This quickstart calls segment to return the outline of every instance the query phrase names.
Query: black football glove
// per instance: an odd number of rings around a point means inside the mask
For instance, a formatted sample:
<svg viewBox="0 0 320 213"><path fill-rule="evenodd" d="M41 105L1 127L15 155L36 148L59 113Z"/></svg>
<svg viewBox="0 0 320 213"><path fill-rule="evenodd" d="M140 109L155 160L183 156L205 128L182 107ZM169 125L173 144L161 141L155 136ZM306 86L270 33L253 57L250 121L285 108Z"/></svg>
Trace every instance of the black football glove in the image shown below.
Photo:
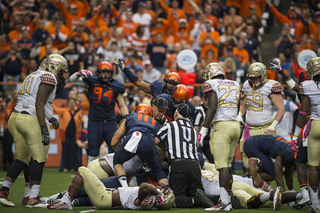
<svg viewBox="0 0 320 213"><path fill-rule="evenodd" d="M46 124L45 124L41 126L41 130L42 140L43 145L47 146L48 145L50 144L50 137L48 128Z"/></svg>

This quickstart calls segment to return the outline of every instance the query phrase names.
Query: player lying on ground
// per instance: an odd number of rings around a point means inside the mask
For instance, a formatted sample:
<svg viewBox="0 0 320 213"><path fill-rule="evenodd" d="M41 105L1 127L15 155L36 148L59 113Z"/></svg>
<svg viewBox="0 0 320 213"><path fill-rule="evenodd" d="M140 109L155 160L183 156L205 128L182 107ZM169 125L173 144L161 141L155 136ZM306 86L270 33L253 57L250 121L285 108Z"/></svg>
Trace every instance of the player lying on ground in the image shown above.
<svg viewBox="0 0 320 213"><path fill-rule="evenodd" d="M90 170L85 167L80 167L76 173L71 183L67 193L59 200L52 204L48 205L48 209L57 209L72 210L71 202L77 195L83 186L94 206L98 209L108 209L119 208L136 210L143 209L151 209L155 205L159 209L169 209L174 206L174 202L175 198L171 189L167 190L159 188L157 190L156 187L152 185L147 183L143 183L138 187L121 187L117 189L107 189L104 185Z"/></svg>

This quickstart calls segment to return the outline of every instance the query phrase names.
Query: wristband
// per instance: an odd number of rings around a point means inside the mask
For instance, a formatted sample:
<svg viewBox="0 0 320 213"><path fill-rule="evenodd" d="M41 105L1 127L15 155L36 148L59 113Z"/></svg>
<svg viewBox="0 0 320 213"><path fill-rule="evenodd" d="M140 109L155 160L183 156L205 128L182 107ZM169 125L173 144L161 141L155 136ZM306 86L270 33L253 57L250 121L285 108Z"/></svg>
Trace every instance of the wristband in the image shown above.
<svg viewBox="0 0 320 213"><path fill-rule="evenodd" d="M303 111L299 111L299 114L308 115L308 113Z"/></svg>
<svg viewBox="0 0 320 213"><path fill-rule="evenodd" d="M294 87L296 84L294 80L290 79L291 80L287 80L286 82L290 89L294 88Z"/></svg>
<svg viewBox="0 0 320 213"><path fill-rule="evenodd" d="M129 80L134 84L139 80L139 77L137 76L126 67L125 67L123 71Z"/></svg>
<svg viewBox="0 0 320 213"><path fill-rule="evenodd" d="M270 126L268 127L274 129L275 129L279 123L278 121L274 120Z"/></svg>
<svg viewBox="0 0 320 213"><path fill-rule="evenodd" d="M295 127L294 136L292 136L298 138L301 132L302 128L301 128L297 126Z"/></svg>

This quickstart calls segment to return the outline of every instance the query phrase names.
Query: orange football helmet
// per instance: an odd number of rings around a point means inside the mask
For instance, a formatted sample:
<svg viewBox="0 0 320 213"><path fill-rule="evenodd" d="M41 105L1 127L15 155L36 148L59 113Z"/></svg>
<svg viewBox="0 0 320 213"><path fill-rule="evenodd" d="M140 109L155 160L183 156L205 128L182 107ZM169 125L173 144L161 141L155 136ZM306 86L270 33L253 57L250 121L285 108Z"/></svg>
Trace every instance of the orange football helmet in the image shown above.
<svg viewBox="0 0 320 213"><path fill-rule="evenodd" d="M152 117L152 109L149 105L145 104L139 104L135 109L135 113L139 113L147 115L151 117Z"/></svg>
<svg viewBox="0 0 320 213"><path fill-rule="evenodd" d="M173 87L179 84L181 84L181 78L179 74L175 72L171 72L167 74L164 80L164 86L163 84L164 92L167 94L171 94L172 92ZM171 85L170 87L168 84L169 82Z"/></svg>
<svg viewBox="0 0 320 213"><path fill-rule="evenodd" d="M174 105L181 104L181 103L185 103L189 100L190 96L190 92L188 88L184 85L183 84L179 84L173 89L172 94L172 100Z"/></svg>
<svg viewBox="0 0 320 213"><path fill-rule="evenodd" d="M111 81L113 77L114 72L113 67L113 66L110 62L106 61L103 61L102 63L101 61L97 68L97 72L99 81L104 82L102 83L107 83Z"/></svg>

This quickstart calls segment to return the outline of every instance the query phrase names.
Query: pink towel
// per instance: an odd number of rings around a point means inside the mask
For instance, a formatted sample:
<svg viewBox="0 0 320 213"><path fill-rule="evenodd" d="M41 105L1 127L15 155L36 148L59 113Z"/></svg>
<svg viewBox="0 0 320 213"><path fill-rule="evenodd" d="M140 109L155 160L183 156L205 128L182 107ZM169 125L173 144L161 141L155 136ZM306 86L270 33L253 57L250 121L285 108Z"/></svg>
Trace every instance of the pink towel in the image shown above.
<svg viewBox="0 0 320 213"><path fill-rule="evenodd" d="M250 137L250 130L249 132L250 125L246 124L244 130L244 141L248 140L246 139Z"/></svg>
<svg viewBox="0 0 320 213"><path fill-rule="evenodd" d="M304 127L303 135L302 135L304 139L308 137L311 127L311 119L309 119L309 120L305 126Z"/></svg>

